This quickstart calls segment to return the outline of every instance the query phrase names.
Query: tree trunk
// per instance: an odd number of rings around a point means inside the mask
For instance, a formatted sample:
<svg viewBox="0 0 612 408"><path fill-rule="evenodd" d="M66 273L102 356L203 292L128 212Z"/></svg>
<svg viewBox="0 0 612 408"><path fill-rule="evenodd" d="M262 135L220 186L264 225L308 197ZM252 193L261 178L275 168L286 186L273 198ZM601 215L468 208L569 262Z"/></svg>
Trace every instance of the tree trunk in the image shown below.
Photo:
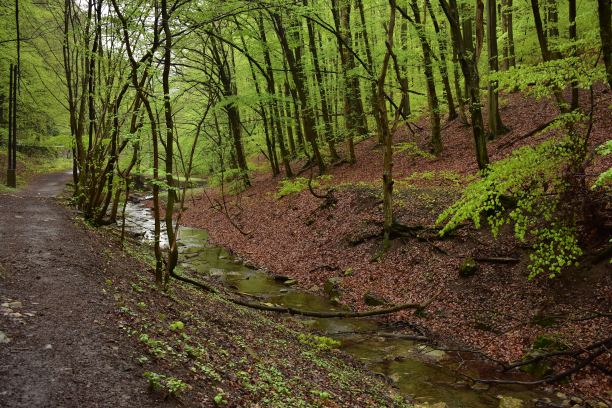
<svg viewBox="0 0 612 408"><path fill-rule="evenodd" d="M319 173L323 174L325 170L325 165L319 150L317 142L318 137L315 127L315 119L313 113L308 104L308 99L307 92L302 70L297 64L294 54L290 48L286 34L285 28L279 14L271 13L276 32L280 42L292 76L300 102L305 135L311 146L315 161L319 168Z"/></svg>
<svg viewBox="0 0 612 408"><path fill-rule="evenodd" d="M332 0L332 12L336 29L341 35L337 37L338 47L342 68L344 83L344 112L345 126L348 134L347 139L347 148L349 152L348 162L352 163L356 163L353 140L355 136L368 134L365 125L365 121L358 79L350 73L355 67L354 55L351 52L352 36L350 25L351 0Z"/></svg>
<svg viewBox="0 0 612 408"><path fill-rule="evenodd" d="M403 19L400 26L400 31L401 49L403 54L400 66L397 74L402 96L399 107L402 117L408 117L411 113L408 72L408 63L406 56L408 52L408 23L406 19Z"/></svg>
<svg viewBox="0 0 612 408"><path fill-rule="evenodd" d="M487 36L488 52L489 72L493 73L499 72L497 38L497 7L496 0L486 0L487 22ZM488 84L488 113L489 139L495 139L497 136L505 131L505 127L502 122L499 110L498 86L498 81L494 80L490 80Z"/></svg>
<svg viewBox="0 0 612 408"><path fill-rule="evenodd" d="M285 121L285 126L287 135L287 139L289 143L289 148L291 155L295 158L297 154L297 146L295 140L293 129L295 121L299 127L300 125L299 118L299 114L296 109L296 114L295 118L291 109L292 103L295 103L289 84L287 77L284 82L283 93L286 102L283 105ZM303 141L302 136L301 138L297 132L297 138L298 142L301 146L301 150L304 150ZM301 132L301 128L297 130Z"/></svg>
<svg viewBox="0 0 612 408"><path fill-rule="evenodd" d="M377 101L379 114L382 120L383 138L383 212L384 216L383 231L383 250L389 249L391 233L393 222L393 175L392 171L393 167L393 135L389 128L384 87L387 70L392 51L396 11L397 6L395 0L389 0L390 6L390 20L387 28L386 51L383 61L381 71L377 83Z"/></svg>
<svg viewBox="0 0 612 408"><path fill-rule="evenodd" d="M576 13L576 0L569 0L569 38L571 42L575 43L577 40ZM571 105L569 109L574 110L578 108L579 100L578 86L576 81L572 81L571 90ZM575 44L570 48L572 56L576 56L576 49Z"/></svg>
<svg viewBox="0 0 612 408"><path fill-rule="evenodd" d="M289 154L286 149L283 136L281 122L281 114L276 96L276 87L274 79L274 73L272 68L271 59L268 47L266 34L262 15L259 13L257 21L259 32L263 47L264 60L266 67L266 80L267 92L271 99L271 119L273 123L273 130L278 142L285 171L286 177L293 177L293 173L289 161Z"/></svg>
<svg viewBox="0 0 612 408"><path fill-rule="evenodd" d="M539 7L538 0L532 0L530 1L534 18L534 22L537 36L541 51L542 56L544 61L549 61L551 58L549 52L548 42L547 38L545 34L540 12Z"/></svg>
<svg viewBox="0 0 612 408"><path fill-rule="evenodd" d="M440 60L439 65L440 74L442 79L445 95L448 107L448 121L454 120L458 115L457 111L456 111L449 79L446 57L447 51L447 45L445 33L441 30L436 17L430 0L426 0L426 4L438 39Z"/></svg>
<svg viewBox="0 0 612 408"><path fill-rule="evenodd" d="M501 67L502 70L507 70L511 67L516 67L514 46L513 29L513 0L502 0L501 12L502 28L502 32L504 33L503 50L503 57Z"/></svg>
<svg viewBox="0 0 612 408"><path fill-rule="evenodd" d="M608 84L612 90L612 21L611 4L609 0L598 0L599 31L602 47L603 59L606 70Z"/></svg>
<svg viewBox="0 0 612 408"><path fill-rule="evenodd" d="M484 130L480 99L479 78L475 53L470 53L466 46L466 33L462 33L459 24L460 19L456 0L440 0L440 3L449 22L454 46L466 81L466 85L470 101L469 105L471 116L473 134L475 145L476 157L478 165L481 170L486 169L489 162L486 143L486 136Z"/></svg>
<svg viewBox="0 0 612 408"><path fill-rule="evenodd" d="M235 162L240 171L240 176L246 186L250 186L250 182L247 163L242 140L242 127L239 109L233 100L237 95L237 90L235 84L234 63L229 59L222 43L218 43L216 39L211 37L211 49L213 58L216 64L218 76L222 86L222 92L224 97L230 99L230 102L223 107L227 115L230 132L232 140Z"/></svg>
<svg viewBox="0 0 612 408"><path fill-rule="evenodd" d="M15 102L14 98L14 94L15 72L14 66L11 62L10 67L9 95L8 131L7 152L7 179L6 183L8 187L16 188L14 170L12 162L13 134L13 127L15 126L13 113Z"/></svg>
<svg viewBox="0 0 612 408"><path fill-rule="evenodd" d="M454 85L459 109L458 110L459 120L464 124L468 124L468 123L465 111L465 99L462 93L460 83L460 65L455 51L453 48L453 67Z"/></svg>
<svg viewBox="0 0 612 408"><path fill-rule="evenodd" d="M166 232L168 240L168 256L166 262L164 281L164 286L167 286L169 277L173 272L178 260L178 250L173 220L176 197L175 185L173 176L174 144L174 121L170 96L170 73L172 49L172 33L170 29L169 15L167 5L167 0L161 0L162 28L165 36L163 66L162 77L162 84L164 99L164 112L166 132L165 153L165 163L166 183L168 186L168 192L165 207L165 216Z"/></svg>
<svg viewBox="0 0 612 408"><path fill-rule="evenodd" d="M328 106L326 99L326 92L323 79L321 72L316 42L314 24L311 20L307 19L307 26L309 41L309 48L312 59L316 83L319 90L319 95L321 102L322 117L325 130L325 137L330 153L331 159L333 162L339 160L340 158L336 150L332 125L331 117L329 113ZM303 0L304 6L308 6L308 0Z"/></svg>
<svg viewBox="0 0 612 408"><path fill-rule="evenodd" d="M262 119L267 152L273 177L280 173L273 140L270 136L271 130L274 126L272 123L274 119L272 116L269 121L265 104L261 100L258 104L260 112L259 112ZM252 61L248 60L250 71L258 98L262 99L262 94ZM244 36L241 32L240 36L243 49L247 49L246 43L244 39Z"/></svg>
<svg viewBox="0 0 612 408"><path fill-rule="evenodd" d="M423 52L424 68L427 90L429 111L430 115L431 137L431 150L433 154L437 155L442 151L443 147L441 138L440 117L440 111L438 98L436 93L435 80L433 72L433 67L430 47L427 41L424 24L421 23L421 19L420 12L417 0L412 0L410 4L414 15L414 23Z"/></svg>
<svg viewBox="0 0 612 408"><path fill-rule="evenodd" d="M356 0L356 4L360 14L361 30L361 36L363 40L365 53L369 71L372 73L372 78L370 81L370 101L372 112L376 121L379 143L383 142L382 118L380 118L378 114L377 93L378 93L377 86L377 80L374 73L375 69L368 33L367 31L363 0Z"/></svg>
<svg viewBox="0 0 612 408"><path fill-rule="evenodd" d="M558 21L558 15L557 0L545 0L545 5L544 5L546 12L546 18L547 22L546 26L547 30L545 31L547 38L549 52L552 59L559 59L563 56L561 54L557 49L557 44L559 36Z"/></svg>

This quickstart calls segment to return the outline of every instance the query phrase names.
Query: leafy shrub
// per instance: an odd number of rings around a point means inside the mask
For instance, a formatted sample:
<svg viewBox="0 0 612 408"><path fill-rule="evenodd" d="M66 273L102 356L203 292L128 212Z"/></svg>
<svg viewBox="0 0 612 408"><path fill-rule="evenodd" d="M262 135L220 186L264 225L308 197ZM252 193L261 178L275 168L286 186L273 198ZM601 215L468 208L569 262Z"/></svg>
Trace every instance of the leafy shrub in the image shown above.
<svg viewBox="0 0 612 408"><path fill-rule="evenodd" d="M322 336L318 336L302 333L298 334L298 340L302 343L316 348L322 350L330 350L341 346L341 342L337 340L328 337Z"/></svg>
<svg viewBox="0 0 612 408"><path fill-rule="evenodd" d="M181 321L175 321L168 325L169 330L176 332L179 332L183 330L185 326L185 324Z"/></svg>
<svg viewBox="0 0 612 408"><path fill-rule="evenodd" d="M608 187L612 187L612 167L601 173L595 182L593 188L603 187L607 186ZM609 140L603 144L597 149L597 153L602 156L606 156L612 154L612 140Z"/></svg>
<svg viewBox="0 0 612 408"><path fill-rule="evenodd" d="M170 396L177 397L181 393L188 389L189 385L183 381L177 378L149 371L143 373L143 375L148 381L150 386L153 390L163 392Z"/></svg>
<svg viewBox="0 0 612 408"><path fill-rule="evenodd" d="M394 154L405 153L412 156L421 157L429 159L435 158L436 157L432 154L419 148L416 143L412 142L402 142L394 145Z"/></svg>
<svg viewBox="0 0 612 408"><path fill-rule="evenodd" d="M530 280L541 273L548 272L551 278L557 276L563 268L574 264L582 253L576 236L575 215L560 214L563 195L569 191L570 187L564 176L565 171L575 159L570 141L566 139L561 141L549 140L535 147L527 146L516 150L507 158L491 164L482 177L468 185L459 200L439 216L437 223L447 222L440 234L445 234L453 230L461 223L470 219L478 229L481 224L481 217L485 216L494 236L498 235L501 227L506 224L513 224L515 237L524 242L530 238L534 240L534 250L530 256Z"/></svg>
<svg viewBox="0 0 612 408"><path fill-rule="evenodd" d="M308 189L308 183L309 179L302 177L297 177L293 179L285 179L280 181L280 185L278 190L275 197L279 199L289 195L298 193L307 189ZM320 186L322 182L331 180L332 176L328 175L324 175L316 178L312 180L311 185L314 188Z"/></svg>

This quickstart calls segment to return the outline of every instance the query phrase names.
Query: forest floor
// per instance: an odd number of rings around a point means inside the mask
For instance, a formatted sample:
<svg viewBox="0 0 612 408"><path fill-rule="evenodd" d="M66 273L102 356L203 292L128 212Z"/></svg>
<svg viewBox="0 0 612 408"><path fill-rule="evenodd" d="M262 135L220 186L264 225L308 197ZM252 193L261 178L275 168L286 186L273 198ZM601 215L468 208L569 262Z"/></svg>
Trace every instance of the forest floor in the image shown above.
<svg viewBox="0 0 612 408"><path fill-rule="evenodd" d="M440 289L440 294L423 317L403 312L387 318L408 321L426 328L437 343L479 349L494 359L506 362L518 360L529 352L536 339L555 339L565 347L580 348L607 337L611 334L612 276L606 259L587 270L572 270L553 280L543 277L528 281L528 253L506 229L496 241L487 231L465 226L448 239L439 240L426 229L434 224L438 215L459 197L462 187L476 172L471 129L454 120L443 127L444 150L438 159L415 153L414 145L427 151L428 130L423 119L414 135L405 129L396 135L397 148L394 158L395 216L402 224L426 227L421 231L415 230L413 236L394 240L391 248L381 260L376 256L380 251L382 218L382 152L374 139L367 139L356 145L357 163L353 166L345 164L329 169L330 178L317 187L320 194L333 187L335 202L326 202L311 195L308 190L278 198L281 177L272 178L269 172L254 173L252 187L236 195L227 195L224 201L216 188L190 198L181 221L188 225L207 229L213 241L229 249L252 265L296 279L302 288L321 293L331 277L339 282L341 302L357 310L368 309L365 299L368 294L390 304L424 301ZM551 134L524 136L557 115L555 105L548 100L536 101L517 93L501 96L501 115L510 132L488 144L491 161L505 157L518 147L536 144ZM588 366L556 389L609 401L611 397L612 378ZM612 133L612 92L598 90L595 94L594 125L590 141L593 147L608 139ZM472 277L460 278L458 268L468 256L479 259L477 272ZM611 165L609 158L596 160L588 169L589 180ZM609 237L591 237L587 250L601 248ZM483 258L514 257L519 262L498 264ZM551 367L559 372L573 363L565 359ZM608 352L597 361L610 368L612 356ZM583 93L580 101L587 111L590 105L588 94Z"/></svg>
<svg viewBox="0 0 612 408"><path fill-rule="evenodd" d="M130 246L122 252L113 233L103 234L79 221L78 215L53 197L62 191L70 177L67 173L35 177L27 187L0 196L0 407L132 407L173 406L272 406L280 401L292 406L403 406L402 400L391 387L345 355L330 348L325 341L303 333L301 323L241 308L173 281L166 293L155 289L148 248ZM146 372L154 373L149 382L142 376Z"/></svg>

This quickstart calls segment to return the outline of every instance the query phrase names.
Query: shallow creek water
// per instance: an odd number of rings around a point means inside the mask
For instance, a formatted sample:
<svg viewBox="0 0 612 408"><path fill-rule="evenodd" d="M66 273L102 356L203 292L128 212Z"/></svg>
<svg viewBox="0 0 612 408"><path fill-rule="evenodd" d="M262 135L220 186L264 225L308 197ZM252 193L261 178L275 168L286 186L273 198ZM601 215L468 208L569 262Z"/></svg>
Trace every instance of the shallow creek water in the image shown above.
<svg viewBox="0 0 612 408"><path fill-rule="evenodd" d="M451 408L527 407L534 406L533 400L547 396L526 387L508 386L472 387L452 370L461 364L473 376L492 377L493 367L482 363L460 361L442 351L429 348L410 340L387 338L378 335L384 328L377 320L367 318L353 319L328 318L324 319L304 318L304 322L328 336L341 341L343 350L363 362L373 371L388 376L403 394L410 396L418 403L429 403L444 402ZM333 311L341 308L324 296L315 294L278 282L267 272L246 267L240 260L236 259L226 250L209 242L206 230L181 227L179 233L179 265L202 278L217 280L234 291L256 297L263 302L315 311ZM129 203L126 209L126 230L146 242L153 239L153 219L149 210L136 204ZM522 405L509 405L517 400L523 400Z"/></svg>

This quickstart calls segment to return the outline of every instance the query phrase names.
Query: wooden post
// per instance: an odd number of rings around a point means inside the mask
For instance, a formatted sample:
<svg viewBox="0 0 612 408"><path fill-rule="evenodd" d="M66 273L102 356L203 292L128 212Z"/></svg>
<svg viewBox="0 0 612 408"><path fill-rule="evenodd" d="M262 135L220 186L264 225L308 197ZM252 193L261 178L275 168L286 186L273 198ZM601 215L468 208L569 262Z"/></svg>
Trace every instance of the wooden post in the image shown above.
<svg viewBox="0 0 612 408"><path fill-rule="evenodd" d="M8 147L7 154L8 158L7 177L6 185L13 188L16 187L15 165L14 160L15 156L13 150L16 146L13 139L17 133L13 131L16 126L15 119L16 104L15 85L16 80L15 75L16 71L14 65L10 63L9 99L8 128Z"/></svg>

